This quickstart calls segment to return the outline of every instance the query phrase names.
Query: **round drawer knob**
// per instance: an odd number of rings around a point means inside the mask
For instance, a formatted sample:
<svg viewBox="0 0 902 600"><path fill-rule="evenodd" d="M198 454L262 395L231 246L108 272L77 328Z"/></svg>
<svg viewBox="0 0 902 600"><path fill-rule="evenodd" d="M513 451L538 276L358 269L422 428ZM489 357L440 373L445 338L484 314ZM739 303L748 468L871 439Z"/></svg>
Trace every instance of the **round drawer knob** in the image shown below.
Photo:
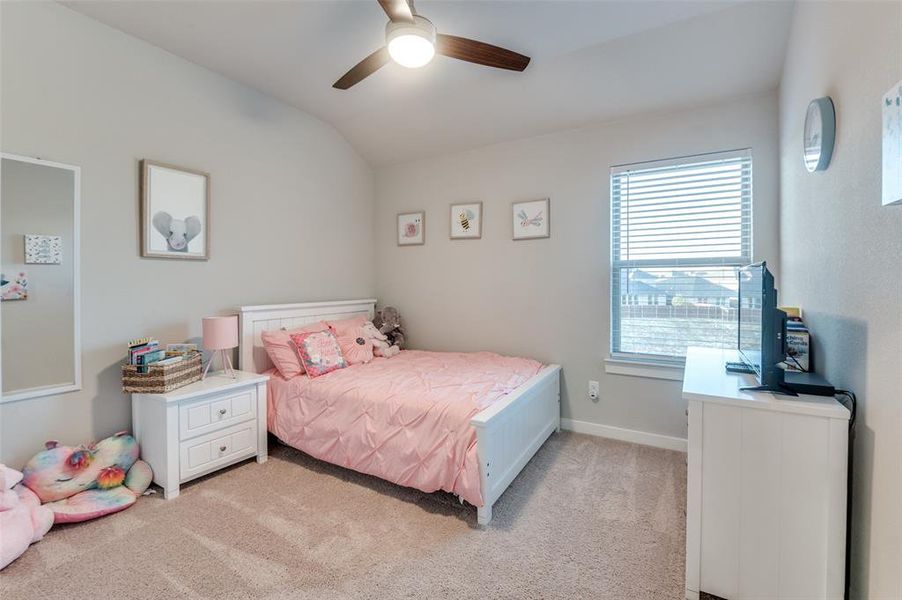
<svg viewBox="0 0 902 600"><path fill-rule="evenodd" d="M224 445L219 447L220 452L225 452L227 448L228 447Z"/></svg>
<svg viewBox="0 0 902 600"><path fill-rule="evenodd" d="M223 409L220 409L219 412L220 415L225 415L227 411L224 407Z"/></svg>

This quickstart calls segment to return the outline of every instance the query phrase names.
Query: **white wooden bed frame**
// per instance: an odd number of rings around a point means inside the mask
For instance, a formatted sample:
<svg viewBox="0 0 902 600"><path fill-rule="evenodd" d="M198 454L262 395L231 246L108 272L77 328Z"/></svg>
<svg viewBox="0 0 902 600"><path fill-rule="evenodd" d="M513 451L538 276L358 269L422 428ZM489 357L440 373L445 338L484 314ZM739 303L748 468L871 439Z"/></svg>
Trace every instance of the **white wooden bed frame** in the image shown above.
<svg viewBox="0 0 902 600"><path fill-rule="evenodd" d="M477 452L480 462L480 480L484 506L477 509L477 520L480 525L487 525L492 517L492 507L513 480L552 433L560 430L560 365L548 365L522 385L499 401L474 416L470 421L477 433ZM261 332L268 330L289 329L320 320L334 320L359 315L374 316L375 299L318 302L272 305L244 306L239 309L240 325L240 343L239 366L241 370L262 373L273 366L262 345Z"/></svg>

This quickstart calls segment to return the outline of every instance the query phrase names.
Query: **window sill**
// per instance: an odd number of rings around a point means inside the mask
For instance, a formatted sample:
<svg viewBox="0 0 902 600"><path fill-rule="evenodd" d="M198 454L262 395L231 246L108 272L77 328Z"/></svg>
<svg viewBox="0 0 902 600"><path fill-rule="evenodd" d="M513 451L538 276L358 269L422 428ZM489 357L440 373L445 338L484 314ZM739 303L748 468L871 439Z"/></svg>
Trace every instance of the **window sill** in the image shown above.
<svg viewBox="0 0 902 600"><path fill-rule="evenodd" d="M604 360L605 372L610 374L669 380L679 381L683 381L683 367L678 365L664 365L657 363L632 360L608 358Z"/></svg>

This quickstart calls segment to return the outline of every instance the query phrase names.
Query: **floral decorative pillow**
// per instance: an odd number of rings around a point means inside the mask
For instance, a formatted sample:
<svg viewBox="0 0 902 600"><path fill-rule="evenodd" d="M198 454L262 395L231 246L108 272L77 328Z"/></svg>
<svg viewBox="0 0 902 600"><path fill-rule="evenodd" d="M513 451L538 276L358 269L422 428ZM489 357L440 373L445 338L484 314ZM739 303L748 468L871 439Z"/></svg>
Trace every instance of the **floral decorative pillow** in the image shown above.
<svg viewBox="0 0 902 600"><path fill-rule="evenodd" d="M263 345L275 367L284 378L289 379L305 373L295 346L290 335L322 331L328 329L326 323L320 321L292 330L268 330L262 332L261 337Z"/></svg>
<svg viewBox="0 0 902 600"><path fill-rule="evenodd" d="M339 344L343 356L349 365L365 364L373 360L374 354L375 341L367 335L363 328L358 327L344 335L340 335L336 338Z"/></svg>
<svg viewBox="0 0 902 600"><path fill-rule="evenodd" d="M326 330L316 332L293 334L291 338L298 350L299 355L309 377L314 378L338 369L344 368L348 366L337 340L331 331Z"/></svg>

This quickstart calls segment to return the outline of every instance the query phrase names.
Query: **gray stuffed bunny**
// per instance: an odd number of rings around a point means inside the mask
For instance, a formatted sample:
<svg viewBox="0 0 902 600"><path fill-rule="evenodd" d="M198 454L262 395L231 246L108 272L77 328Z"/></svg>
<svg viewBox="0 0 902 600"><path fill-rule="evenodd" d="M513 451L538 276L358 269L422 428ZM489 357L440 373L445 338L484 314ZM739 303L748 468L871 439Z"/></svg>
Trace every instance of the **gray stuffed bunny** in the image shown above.
<svg viewBox="0 0 902 600"><path fill-rule="evenodd" d="M400 348L403 348L405 344L405 336L402 327L400 314L398 310L391 306L386 306L376 311L375 317L373 322L380 332L387 336L389 345L396 345Z"/></svg>

